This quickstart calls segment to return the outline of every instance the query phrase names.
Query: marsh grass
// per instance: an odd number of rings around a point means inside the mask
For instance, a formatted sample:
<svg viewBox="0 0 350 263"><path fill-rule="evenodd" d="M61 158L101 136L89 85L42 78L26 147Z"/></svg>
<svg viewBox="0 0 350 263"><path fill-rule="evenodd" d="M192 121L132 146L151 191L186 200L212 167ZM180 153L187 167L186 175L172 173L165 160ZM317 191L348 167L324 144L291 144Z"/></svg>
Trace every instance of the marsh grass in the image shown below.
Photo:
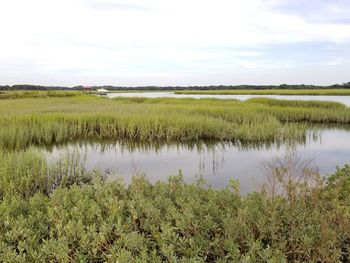
<svg viewBox="0 0 350 263"><path fill-rule="evenodd" d="M175 91L175 94L205 94L228 95L311 95L318 96L316 95L339 96L350 96L350 89L299 89L301 90L296 89L292 90L284 89L276 89L254 90L250 90L245 90L193 90Z"/></svg>
<svg viewBox="0 0 350 263"><path fill-rule="evenodd" d="M236 123L217 118L200 115L186 116L145 116L143 117L135 115L110 115L108 116L100 114L89 115L75 114L48 114L44 115L37 115L9 117L3 117L0 121L0 147L7 149L16 148L18 149L27 147L33 144L38 145L61 143L68 141L74 141L82 139L118 139L133 140L147 142L159 141L172 142L182 142L200 140L207 140L240 142L244 143L275 142L282 142L295 139L300 141L304 139L307 125L301 124L282 124L277 121L272 119L261 123L255 123L250 120L246 123Z"/></svg>
<svg viewBox="0 0 350 263"><path fill-rule="evenodd" d="M1 92L0 95L0 99L9 99L30 98L40 98L59 97L71 97L76 96L80 94L80 92L74 91L7 91L5 92Z"/></svg>
<svg viewBox="0 0 350 263"><path fill-rule="evenodd" d="M281 143L289 141L301 141L305 139L306 133L311 124L350 124L350 109L336 103L312 102L289 102L267 99L254 100L246 102L219 100L125 98L111 100L90 95L77 95L72 97L25 98L1 100L0 105L0 148L7 149L25 148L33 144L38 145L43 145L90 139L107 140L117 140L121 139L148 142L164 141L169 142L187 142L200 140L215 141L225 141L243 144L262 143Z"/></svg>
<svg viewBox="0 0 350 263"><path fill-rule="evenodd" d="M11 153L0 151L0 161L1 165L0 174L0 199L8 197L21 196L19 197L28 198L39 192L48 195L55 189L61 187L69 187L72 185L85 185L92 181L96 174L87 171L79 153L77 152L70 153L60 157L53 163L49 163L44 155L41 151L34 149L28 149L27 151Z"/></svg>
<svg viewBox="0 0 350 263"><path fill-rule="evenodd" d="M308 101L288 100L281 100L265 98L252 98L247 100L247 102L252 103L257 103L266 105L270 106L281 107L287 107L308 108L329 109L334 109L343 110L347 108L347 106L341 103L328 101L311 101L313 100Z"/></svg>

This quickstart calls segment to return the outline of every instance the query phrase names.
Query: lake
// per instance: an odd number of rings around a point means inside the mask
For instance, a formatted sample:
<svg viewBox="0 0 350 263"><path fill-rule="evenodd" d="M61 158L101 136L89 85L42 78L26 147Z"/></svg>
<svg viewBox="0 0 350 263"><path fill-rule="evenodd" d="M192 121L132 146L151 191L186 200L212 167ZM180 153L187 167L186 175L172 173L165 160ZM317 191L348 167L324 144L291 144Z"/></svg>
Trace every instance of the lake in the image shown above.
<svg viewBox="0 0 350 263"><path fill-rule="evenodd" d="M186 182L195 182L201 175L208 184L217 189L222 188L228 185L230 178L239 179L242 193L246 193L256 189L260 185L265 182L265 175L263 171L264 163L268 162L277 157L282 158L292 147L303 160L312 160L312 164L318 167L320 174L327 174L333 172L337 165L342 166L350 161L350 132L345 129L335 128L321 130L318 137L308 136L305 142L294 146L278 145L242 147L228 143L220 143L170 144L147 144L139 145L120 142L110 144L92 143L71 144L60 146L56 146L45 150L49 159L53 160L69 152L78 152L88 169L99 169L115 174L119 174L128 184L134 174L144 173L151 182L166 180L167 176L178 174L178 170L182 171Z"/></svg>
<svg viewBox="0 0 350 263"><path fill-rule="evenodd" d="M173 92L132 92L126 93L128 92L122 93L110 93L107 95L109 98L124 97L135 97L158 98L188 98L203 99L207 98L224 99L231 99L246 100L252 98L263 97L268 98L288 100L297 100L308 101L312 100L317 101L329 101L338 102L346 105L350 107L350 96L320 96L298 95L226 95L204 94L176 94Z"/></svg>

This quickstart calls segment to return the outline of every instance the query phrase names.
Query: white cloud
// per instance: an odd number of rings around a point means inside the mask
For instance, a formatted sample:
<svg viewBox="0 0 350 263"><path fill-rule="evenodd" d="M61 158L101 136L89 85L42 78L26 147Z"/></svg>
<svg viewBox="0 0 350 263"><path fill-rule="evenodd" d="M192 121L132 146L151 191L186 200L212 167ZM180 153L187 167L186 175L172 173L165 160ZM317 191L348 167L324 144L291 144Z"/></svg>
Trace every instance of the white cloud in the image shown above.
<svg viewBox="0 0 350 263"><path fill-rule="evenodd" d="M287 67L291 70L299 70L299 65L294 69L290 61L277 61L264 52L263 46L310 42L326 42L333 45L350 43L350 24L324 23L316 23L305 20L300 16L287 12L276 12L273 7L280 5L281 1L244 0L185 0L172 1L150 0L127 1L119 0L62 0L58 1L32 0L1 0L0 5L0 28L2 36L0 43L0 78L11 84L21 82L29 82L55 84L52 80L71 85L79 84L87 80L94 84L113 83L127 86L135 82L121 76L138 79L140 85L166 83L165 77L177 80L177 84L195 84L203 73L212 72L213 82L220 84L220 73L241 72L254 69L258 72L262 69L281 68ZM341 12L341 6L332 5L332 13ZM236 84L236 78L226 80ZM177 79L186 75L186 80ZM329 82L336 81L333 77ZM342 61L338 66L344 66ZM215 81L215 71L218 77ZM291 74L291 78L298 74Z"/></svg>

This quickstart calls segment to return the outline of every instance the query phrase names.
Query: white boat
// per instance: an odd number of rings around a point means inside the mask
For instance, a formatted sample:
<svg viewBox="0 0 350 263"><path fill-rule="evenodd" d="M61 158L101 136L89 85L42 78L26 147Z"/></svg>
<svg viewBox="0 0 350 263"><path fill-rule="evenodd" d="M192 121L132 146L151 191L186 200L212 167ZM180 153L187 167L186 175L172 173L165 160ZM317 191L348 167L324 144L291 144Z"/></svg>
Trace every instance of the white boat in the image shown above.
<svg viewBox="0 0 350 263"><path fill-rule="evenodd" d="M101 89L97 89L97 94L100 95L107 95L107 94L109 91L103 88L99 88Z"/></svg>

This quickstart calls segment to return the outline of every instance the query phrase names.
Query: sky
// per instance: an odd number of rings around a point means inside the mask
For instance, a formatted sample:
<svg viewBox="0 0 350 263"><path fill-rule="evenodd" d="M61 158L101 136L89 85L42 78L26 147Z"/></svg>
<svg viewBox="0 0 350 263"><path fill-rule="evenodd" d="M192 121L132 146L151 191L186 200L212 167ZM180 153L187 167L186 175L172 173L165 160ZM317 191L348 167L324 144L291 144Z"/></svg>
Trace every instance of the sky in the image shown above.
<svg viewBox="0 0 350 263"><path fill-rule="evenodd" d="M71 86L84 85L144 86L149 85L165 86L262 84L308 84L325 85L350 81L350 0L175 0L9 0L0 0L0 85L26 84Z"/></svg>

